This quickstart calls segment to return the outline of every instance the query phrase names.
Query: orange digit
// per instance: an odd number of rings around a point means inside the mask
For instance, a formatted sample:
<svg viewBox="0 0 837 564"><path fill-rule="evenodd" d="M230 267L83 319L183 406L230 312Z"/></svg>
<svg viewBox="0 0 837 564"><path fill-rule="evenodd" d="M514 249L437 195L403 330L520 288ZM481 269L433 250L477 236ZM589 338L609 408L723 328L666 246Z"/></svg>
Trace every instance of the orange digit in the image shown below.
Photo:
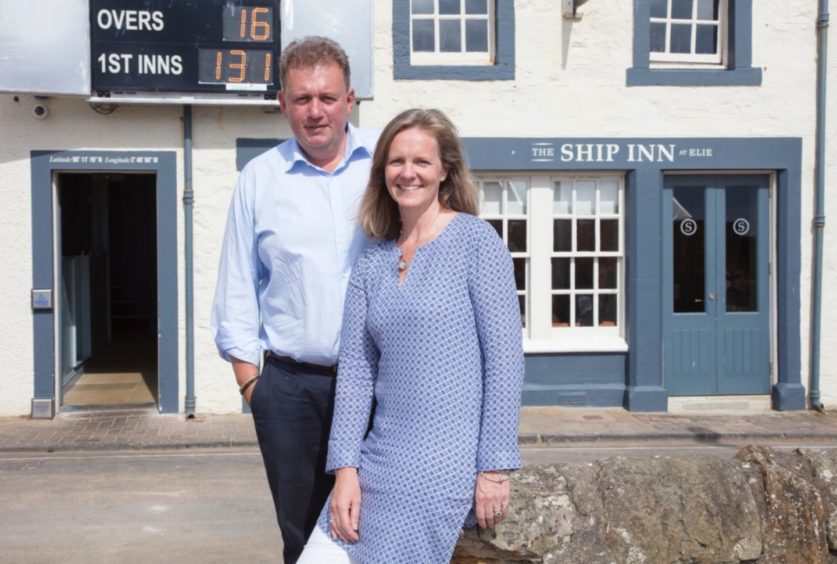
<svg viewBox="0 0 837 564"><path fill-rule="evenodd" d="M265 52L265 59L264 82L269 84L270 80L272 52Z"/></svg>
<svg viewBox="0 0 837 564"><path fill-rule="evenodd" d="M234 49L230 51L231 56L235 56L239 57L239 63L229 63L229 68L240 71L238 77L229 77L228 82L235 83L240 83L244 81L246 74L246 53L244 50Z"/></svg>
<svg viewBox="0 0 837 564"><path fill-rule="evenodd" d="M260 7L258 8L253 8L250 29L250 38L255 41L262 41L267 40L270 36L270 21L259 21L257 17L261 14L269 14L270 10L265 7Z"/></svg>
<svg viewBox="0 0 837 564"><path fill-rule="evenodd" d="M240 37L241 39L245 38L246 29L247 13L247 9L242 9L241 15L240 26Z"/></svg>
<svg viewBox="0 0 837 564"><path fill-rule="evenodd" d="M215 75L215 79L219 81L221 80L221 73L223 56L221 51L218 51L216 56Z"/></svg>

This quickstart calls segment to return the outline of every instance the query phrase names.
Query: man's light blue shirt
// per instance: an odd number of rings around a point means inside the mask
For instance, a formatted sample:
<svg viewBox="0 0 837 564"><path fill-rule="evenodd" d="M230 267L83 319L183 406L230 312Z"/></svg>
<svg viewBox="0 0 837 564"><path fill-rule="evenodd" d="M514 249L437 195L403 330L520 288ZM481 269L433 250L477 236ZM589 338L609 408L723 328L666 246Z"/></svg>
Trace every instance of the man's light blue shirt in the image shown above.
<svg viewBox="0 0 837 564"><path fill-rule="evenodd" d="M301 362L329 365L337 362L344 298L352 266L359 255L370 243L357 223L358 207L368 181L371 159L379 132L360 130L349 124L344 158L331 174L311 164L293 138L250 161L242 170L232 197L222 249L211 323L215 341L221 356L228 360L233 357L258 365L262 351L270 350L281 356L289 356Z"/></svg>

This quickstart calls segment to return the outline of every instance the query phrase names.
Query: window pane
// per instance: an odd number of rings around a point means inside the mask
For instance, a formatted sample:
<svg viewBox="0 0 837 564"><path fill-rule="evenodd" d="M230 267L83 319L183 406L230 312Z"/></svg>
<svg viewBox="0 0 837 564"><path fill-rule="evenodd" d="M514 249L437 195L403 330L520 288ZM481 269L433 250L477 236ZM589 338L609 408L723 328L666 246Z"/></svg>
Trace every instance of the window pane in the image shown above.
<svg viewBox="0 0 837 564"><path fill-rule="evenodd" d="M508 220L508 247L510 252L526 252L526 220Z"/></svg>
<svg viewBox="0 0 837 564"><path fill-rule="evenodd" d="M598 275L599 281L598 287L601 289L617 289L617 275L618 259L614 257L615 258L599 258L599 271Z"/></svg>
<svg viewBox="0 0 837 564"><path fill-rule="evenodd" d="M673 189L673 216L672 220L673 262L673 312L678 313L705 312L704 296L705 292L705 231L704 227L705 209L705 191L698 187L683 187Z"/></svg>
<svg viewBox="0 0 837 564"><path fill-rule="evenodd" d="M578 215L593 215L595 212L594 206L595 200L595 182L591 181L578 181L576 184L576 206L575 213Z"/></svg>
<svg viewBox="0 0 837 564"><path fill-rule="evenodd" d="M491 220L487 220L490 225L495 229L500 237L503 238L503 224L502 220L497 219L493 219Z"/></svg>
<svg viewBox="0 0 837 564"><path fill-rule="evenodd" d="M651 0L650 11L650 16L653 18L667 18L667 10L668 0Z"/></svg>
<svg viewBox="0 0 837 564"><path fill-rule="evenodd" d="M566 290L570 289L570 264L572 259L569 258L553 257L551 261L552 263L552 289L561 290Z"/></svg>
<svg viewBox="0 0 837 564"><path fill-rule="evenodd" d="M466 14L488 14L488 5L487 0L466 0Z"/></svg>
<svg viewBox="0 0 837 564"><path fill-rule="evenodd" d="M519 295L518 297L520 313L521 321L521 326L525 328L526 326L525 320L526 318L525 299L525 295Z"/></svg>
<svg viewBox="0 0 837 564"><path fill-rule="evenodd" d="M738 187L726 190L726 311L733 312L757 311L757 192L754 188Z"/></svg>
<svg viewBox="0 0 837 564"><path fill-rule="evenodd" d="M554 185L553 197L554 201L553 209L553 213L566 215L572 212L572 182L555 182Z"/></svg>
<svg viewBox="0 0 837 564"><path fill-rule="evenodd" d="M490 215L501 215L502 186L497 182L484 182L482 192L483 198L481 214Z"/></svg>
<svg viewBox="0 0 837 564"><path fill-rule="evenodd" d="M413 31L412 44L413 52L433 52L435 49L435 37L434 22L431 20L413 20L412 25Z"/></svg>
<svg viewBox="0 0 837 564"><path fill-rule="evenodd" d="M434 0L411 0L411 14L434 14Z"/></svg>
<svg viewBox="0 0 837 564"><path fill-rule="evenodd" d="M566 295L552 295L552 320L553 326L566 327L570 325L570 296Z"/></svg>
<svg viewBox="0 0 837 564"><path fill-rule="evenodd" d="M662 53L666 52L666 23L651 23L650 28L650 48L651 52L658 52Z"/></svg>
<svg viewBox="0 0 837 564"><path fill-rule="evenodd" d="M717 38L718 28L714 25L698 25L696 31L696 54L717 54Z"/></svg>
<svg viewBox="0 0 837 564"><path fill-rule="evenodd" d="M672 0L672 19L692 19L693 0Z"/></svg>
<svg viewBox="0 0 837 564"><path fill-rule="evenodd" d="M527 258L513 258L514 271L514 275L517 289L522 291L526 291L526 266Z"/></svg>
<svg viewBox="0 0 837 564"><path fill-rule="evenodd" d="M507 199L507 208L506 213L510 215L526 215L527 182L524 180L512 180L508 182Z"/></svg>
<svg viewBox="0 0 837 564"><path fill-rule="evenodd" d="M599 186L600 191L599 200L599 214L615 214L619 212L618 205L618 184L614 181L602 181Z"/></svg>
<svg viewBox="0 0 837 564"><path fill-rule="evenodd" d="M457 19L455 20L439 20L440 48L441 52L462 52L461 33L461 20Z"/></svg>
<svg viewBox="0 0 837 564"><path fill-rule="evenodd" d="M594 258L575 258L575 289L593 289L593 270Z"/></svg>
<svg viewBox="0 0 837 564"><path fill-rule="evenodd" d="M698 0L697 18L703 20L713 20L717 21L719 18L719 0Z"/></svg>
<svg viewBox="0 0 837 564"><path fill-rule="evenodd" d="M466 20L466 52L488 52L488 21L479 19L481 20Z"/></svg>
<svg viewBox="0 0 837 564"><path fill-rule="evenodd" d="M599 302L599 326L616 326L617 322L617 296L613 294L601 294L598 296Z"/></svg>
<svg viewBox="0 0 837 564"><path fill-rule="evenodd" d="M691 53L691 40L692 26L689 24L671 24L671 32L670 53Z"/></svg>
<svg viewBox="0 0 837 564"><path fill-rule="evenodd" d="M439 0L439 14L460 14L461 10L461 5L460 0Z"/></svg>
<svg viewBox="0 0 837 564"><path fill-rule="evenodd" d="M610 251L615 252L619 250L618 229L618 220L600 220L600 251Z"/></svg>
<svg viewBox="0 0 837 564"><path fill-rule="evenodd" d="M576 326L593 326L593 295L588 294L576 295Z"/></svg>
<svg viewBox="0 0 837 564"><path fill-rule="evenodd" d="M591 219L587 220L577 220L577 251L595 251L595 220Z"/></svg>
<svg viewBox="0 0 837 564"><path fill-rule="evenodd" d="M555 252L566 252L572 250L572 221L568 219L560 219L553 222L553 233L554 241L553 248Z"/></svg>

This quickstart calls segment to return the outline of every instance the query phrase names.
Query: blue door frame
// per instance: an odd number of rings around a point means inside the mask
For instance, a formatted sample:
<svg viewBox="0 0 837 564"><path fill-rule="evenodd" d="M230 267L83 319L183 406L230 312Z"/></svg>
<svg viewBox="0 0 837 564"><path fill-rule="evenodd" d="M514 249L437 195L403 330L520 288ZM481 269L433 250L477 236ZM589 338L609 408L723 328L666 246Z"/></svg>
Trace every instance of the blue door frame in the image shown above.
<svg viewBox="0 0 837 564"><path fill-rule="evenodd" d="M40 150L31 152L31 169L33 276L33 289L51 289L54 302L59 294L55 284L54 185L53 179L57 172L138 172L156 174L158 322L158 409L164 413L177 413L179 409L178 386L178 337L177 320L178 310L177 261L177 211L176 154L170 151L58 151ZM56 380L55 359L57 347L55 340L56 311L53 307L33 311L34 382L33 399L33 417L53 417L60 404Z"/></svg>
<svg viewBox="0 0 837 564"><path fill-rule="evenodd" d="M664 183L663 208L663 356L664 384L671 395L770 394L770 297L769 262L770 220L767 176L725 176L667 176Z"/></svg>

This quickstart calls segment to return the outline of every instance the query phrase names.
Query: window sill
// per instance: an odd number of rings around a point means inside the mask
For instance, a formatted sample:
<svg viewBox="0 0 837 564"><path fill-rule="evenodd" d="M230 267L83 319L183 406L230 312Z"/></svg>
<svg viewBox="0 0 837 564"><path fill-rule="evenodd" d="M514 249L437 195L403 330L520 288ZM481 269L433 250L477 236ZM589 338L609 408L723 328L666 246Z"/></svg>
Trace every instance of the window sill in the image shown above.
<svg viewBox="0 0 837 564"><path fill-rule="evenodd" d="M527 354L550 353L624 353L628 351L628 344L622 336L608 335L601 336L569 336L546 340L523 339L523 352Z"/></svg>
<svg viewBox="0 0 837 564"><path fill-rule="evenodd" d="M627 86L760 86L762 82L762 70L758 68L742 68L722 70L693 68L664 69L660 68L628 68L627 73Z"/></svg>
<svg viewBox="0 0 837 564"><path fill-rule="evenodd" d="M475 81L496 80L515 80L515 71L513 65L499 63L491 65L480 64L468 65L430 65L412 64L402 65L396 64L394 70L394 78L398 80L467 80Z"/></svg>

